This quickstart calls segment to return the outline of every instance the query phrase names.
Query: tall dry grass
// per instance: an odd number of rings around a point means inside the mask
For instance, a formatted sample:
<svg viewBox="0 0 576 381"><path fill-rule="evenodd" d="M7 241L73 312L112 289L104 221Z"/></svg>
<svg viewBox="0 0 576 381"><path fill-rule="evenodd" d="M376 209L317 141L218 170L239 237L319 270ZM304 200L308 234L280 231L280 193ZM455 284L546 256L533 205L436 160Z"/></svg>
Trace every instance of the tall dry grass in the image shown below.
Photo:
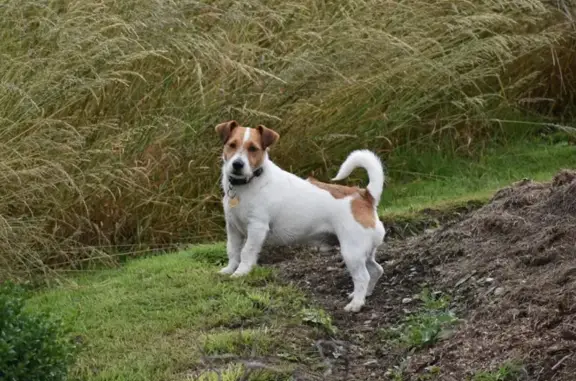
<svg viewBox="0 0 576 381"><path fill-rule="evenodd" d="M52 267L110 260L112 253L219 237L221 233L218 187L218 143L212 128L219 121L234 118L245 124L263 123L282 132L282 139L272 154L282 165L300 173L314 169L328 170L352 148L368 147L384 153L400 145L431 135L467 144L499 125L495 120L500 112L533 104L562 106L571 102L573 22L566 3L535 0L389 0L286 0L0 0L0 273L20 275Z"/></svg>

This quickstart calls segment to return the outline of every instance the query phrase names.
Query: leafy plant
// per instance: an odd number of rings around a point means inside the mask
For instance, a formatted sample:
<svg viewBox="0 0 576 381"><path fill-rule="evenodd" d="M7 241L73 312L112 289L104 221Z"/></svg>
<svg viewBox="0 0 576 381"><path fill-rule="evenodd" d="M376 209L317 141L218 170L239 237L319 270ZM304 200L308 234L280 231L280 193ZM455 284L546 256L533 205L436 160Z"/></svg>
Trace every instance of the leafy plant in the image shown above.
<svg viewBox="0 0 576 381"><path fill-rule="evenodd" d="M302 321L306 323L320 328L329 334L335 334L337 330L335 326L333 325L331 316L322 309L312 308L306 308L301 311L301 315Z"/></svg>
<svg viewBox="0 0 576 381"><path fill-rule="evenodd" d="M454 312L449 309L450 299L447 295L438 295L431 293L428 289L424 289L417 297L422 303L421 309L417 312L409 315L405 319L399 326L389 329L384 332L385 337L390 339L397 340L401 345L410 349L415 348L422 348L433 344L444 335L449 333L449 328L459 321Z"/></svg>
<svg viewBox="0 0 576 381"><path fill-rule="evenodd" d="M0 380L21 381L57 381L66 380L68 369L73 362L76 346L68 339L67 331L61 322L45 314L34 314L24 310L25 291L20 287L11 283L0 284Z"/></svg>

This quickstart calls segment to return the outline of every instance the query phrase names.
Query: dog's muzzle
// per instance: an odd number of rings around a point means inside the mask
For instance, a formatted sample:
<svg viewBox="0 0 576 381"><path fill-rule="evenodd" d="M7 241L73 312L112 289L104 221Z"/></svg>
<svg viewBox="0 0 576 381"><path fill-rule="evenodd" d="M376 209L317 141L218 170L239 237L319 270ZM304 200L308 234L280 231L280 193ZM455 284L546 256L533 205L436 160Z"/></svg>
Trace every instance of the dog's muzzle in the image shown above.
<svg viewBox="0 0 576 381"><path fill-rule="evenodd" d="M240 177L230 176L228 177L229 183L230 185L234 186L241 185L245 185L249 183L253 178L258 177L262 174L263 170L263 168L261 167L253 171L253 175L249 177ZM235 162L232 163L233 169L233 173L237 172L236 171L234 167ZM242 167L241 168L243 167L244 163L242 163Z"/></svg>

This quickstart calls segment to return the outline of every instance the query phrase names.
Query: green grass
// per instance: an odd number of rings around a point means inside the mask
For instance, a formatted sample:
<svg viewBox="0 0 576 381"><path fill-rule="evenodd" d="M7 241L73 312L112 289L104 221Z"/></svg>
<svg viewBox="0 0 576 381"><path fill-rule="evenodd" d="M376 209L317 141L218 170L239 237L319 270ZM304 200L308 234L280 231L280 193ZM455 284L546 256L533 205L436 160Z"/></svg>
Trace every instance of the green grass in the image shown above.
<svg viewBox="0 0 576 381"><path fill-rule="evenodd" d="M522 367L518 364L514 362L507 362L499 367L493 371L482 371L475 373L469 381L519 381L524 379L525 373Z"/></svg>
<svg viewBox="0 0 576 381"><path fill-rule="evenodd" d="M516 181L527 178L537 181L549 181L559 169L576 167L576 147L565 143L551 144L529 140L521 140L513 144L502 146L493 146L477 158L467 158L443 153L429 154L415 154L415 157L406 157L405 160L417 161L411 166L423 168L420 173L404 174L409 180L404 184L398 180L403 174L394 171L394 167L390 168L392 180L390 186L384 190L380 212L386 216L403 216L426 208L449 209L453 206L469 201L487 201L495 191Z"/></svg>
<svg viewBox="0 0 576 381"><path fill-rule="evenodd" d="M283 354L283 358L306 361L302 346L309 340L303 337L313 333L313 329L302 323L302 315L309 308L300 292L292 288L279 285L270 269L258 268L246 279L232 279L217 274L218 263L224 260L225 254L222 245L202 246L185 252L131 261L121 268L95 272L61 280L61 285L40 291L29 301L28 308L58 315L71 325L74 333L82 344L82 350L72 375L74 379L97 380L185 380L197 369L204 369L198 363L201 356L230 355L246 356ZM230 361L227 378L242 370Z"/></svg>

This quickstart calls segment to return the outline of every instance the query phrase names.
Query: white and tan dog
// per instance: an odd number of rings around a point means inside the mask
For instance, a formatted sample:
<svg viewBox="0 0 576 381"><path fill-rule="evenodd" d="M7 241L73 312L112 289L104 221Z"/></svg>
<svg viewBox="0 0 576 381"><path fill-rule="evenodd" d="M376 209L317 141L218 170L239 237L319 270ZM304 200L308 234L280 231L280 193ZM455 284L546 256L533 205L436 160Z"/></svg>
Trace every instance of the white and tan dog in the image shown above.
<svg viewBox="0 0 576 381"><path fill-rule="evenodd" d="M384 270L375 260L375 254L385 235L385 229L378 217L376 209L384 186L384 174L381 162L375 154L367 150L353 151L344 162L334 180L343 180L357 167L365 167L369 176L369 184L366 189L323 183L311 178L305 180L280 168L269 159L267 150L280 137L277 133L261 125L254 128L241 127L236 121L229 121L215 126L224 146L223 153L222 184L225 195L223 201L226 222L228 265L219 272L237 277L248 274L256 264L263 245L267 246L318 243L325 245L339 244L343 258L354 282L354 291L350 294L351 302L345 307L346 311L359 311L365 303L366 296L371 294Z"/></svg>

